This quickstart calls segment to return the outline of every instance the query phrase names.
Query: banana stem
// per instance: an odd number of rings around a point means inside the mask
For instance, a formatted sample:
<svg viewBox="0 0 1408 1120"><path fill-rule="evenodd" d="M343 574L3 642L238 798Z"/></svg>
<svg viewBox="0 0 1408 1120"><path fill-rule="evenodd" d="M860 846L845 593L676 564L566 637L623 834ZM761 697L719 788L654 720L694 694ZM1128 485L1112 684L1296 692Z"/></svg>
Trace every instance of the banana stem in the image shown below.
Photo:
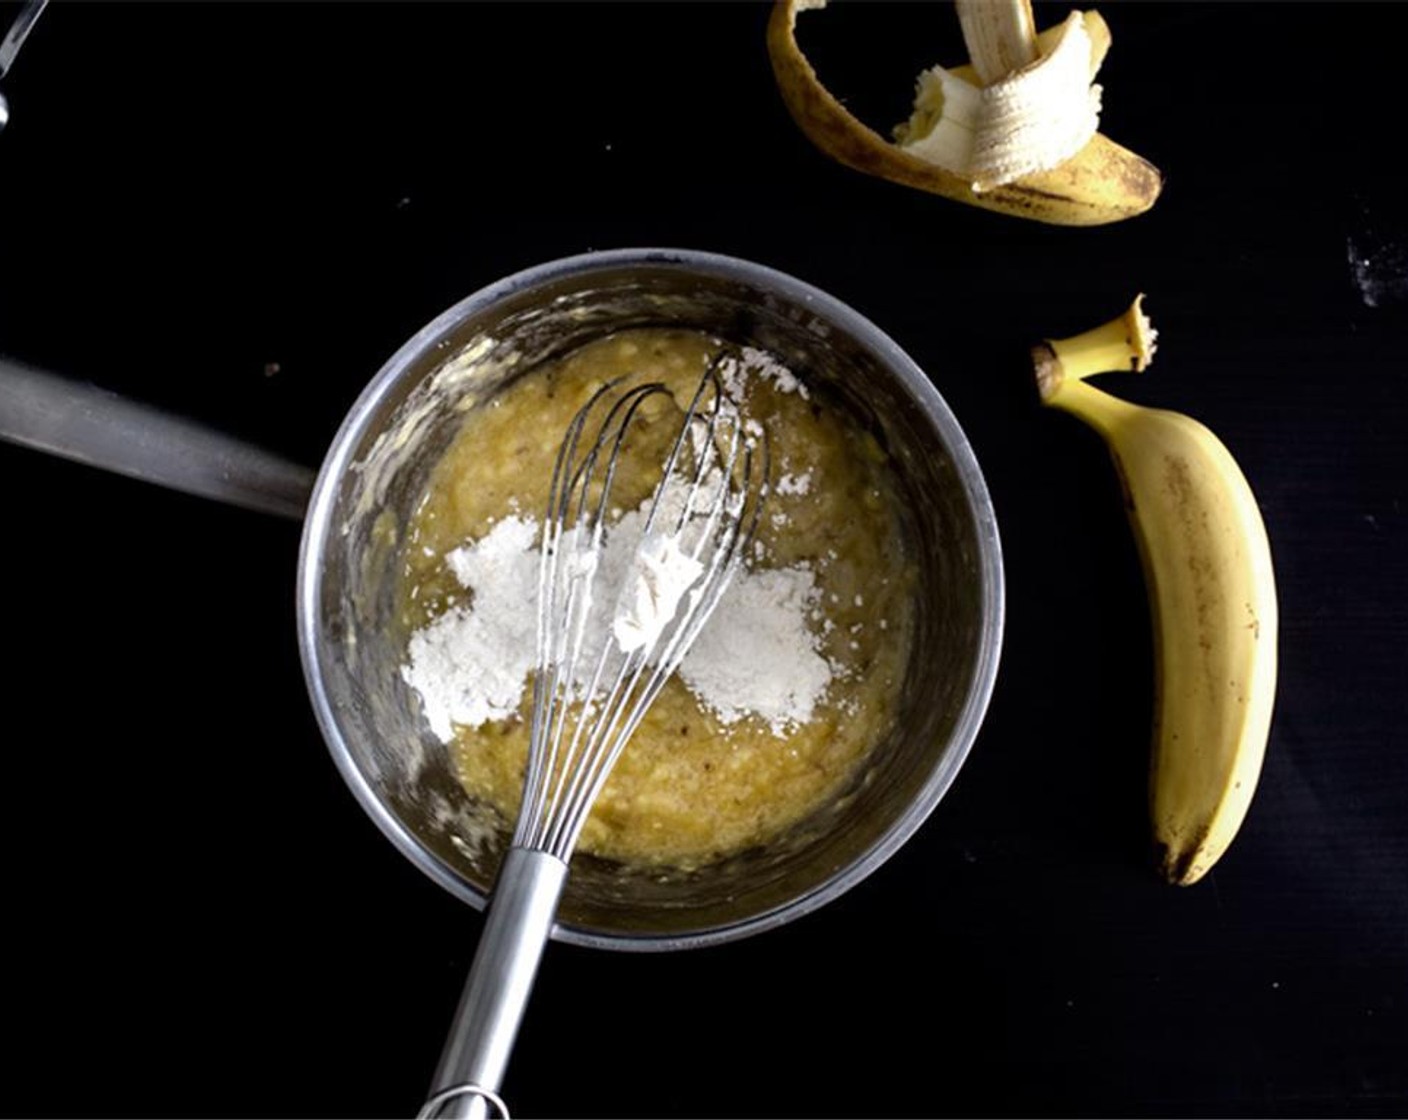
<svg viewBox="0 0 1408 1120"><path fill-rule="evenodd" d="M1058 397L1070 381L1080 381L1099 373L1123 371L1142 371L1149 365L1155 352L1157 333L1142 308L1143 295L1139 294L1123 315L1101 326L1066 339L1044 341L1031 350L1038 388L1044 404L1058 404Z"/></svg>
<svg viewBox="0 0 1408 1120"><path fill-rule="evenodd" d="M1034 18L1030 0L956 0L957 13L973 67L982 85L987 86L1035 62L1038 56Z"/></svg>
<svg viewBox="0 0 1408 1120"><path fill-rule="evenodd" d="M1047 405L1068 412L1095 429L1108 439L1112 436L1120 422L1138 411L1138 407L1082 381L1073 379L1062 383L1057 392L1043 402Z"/></svg>

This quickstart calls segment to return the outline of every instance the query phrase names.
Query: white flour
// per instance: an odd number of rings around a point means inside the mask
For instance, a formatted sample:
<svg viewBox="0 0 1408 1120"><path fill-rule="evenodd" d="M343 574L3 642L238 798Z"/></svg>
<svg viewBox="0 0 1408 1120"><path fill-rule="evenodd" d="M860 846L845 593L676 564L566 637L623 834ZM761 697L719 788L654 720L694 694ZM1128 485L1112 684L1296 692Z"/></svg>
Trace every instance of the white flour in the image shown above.
<svg viewBox="0 0 1408 1120"><path fill-rule="evenodd" d="M445 743L454 739L454 724L476 727L518 711L534 664L539 560L537 521L514 515L499 522L485 536L447 555L454 576L473 594L471 604L451 609L412 636L402 678L418 693L432 732ZM812 570L804 566L773 570L740 569L682 663L678 674L690 690L725 725L756 715L779 737L810 719L836 673L819 651L820 639L806 621L821 599ZM654 589L635 590L658 601L617 612L617 591L632 572L645 583L633 561L649 504L624 514L609 531L602 553L579 673L588 677L609 634L625 648L637 638L650 639L650 627L664 627L697 574L687 572L688 556L678 557Z"/></svg>
<svg viewBox="0 0 1408 1120"><path fill-rule="evenodd" d="M772 570L740 571L680 666L680 675L686 685L726 725L752 715L759 716L779 738L789 727L809 722L835 674L831 665L817 650L818 640L806 620L821 595L811 570L804 566Z"/></svg>
<svg viewBox="0 0 1408 1120"><path fill-rule="evenodd" d="M518 709L527 676L535 660L537 582L538 578L537 523L513 515L499 522L489 534L474 544L454 550L446 559L462 585L475 591L471 605L453 608L411 636L403 678L420 694L425 715L435 736L446 743L454 737L453 723L475 726L507 717Z"/></svg>
<svg viewBox="0 0 1408 1120"><path fill-rule="evenodd" d="M612 632L622 653L628 653L654 644L677 612L681 599L704 571L703 564L683 552L674 538L652 533L642 544L639 555L640 561L631 576L631 583L621 597L612 622Z"/></svg>
<svg viewBox="0 0 1408 1120"><path fill-rule="evenodd" d="M536 661L537 602L540 561L538 521L515 513L494 525L488 534L447 554L449 568L470 595L470 604L455 606L412 635L402 677L419 695L430 729L443 743L453 741L455 724L474 728L518 712ZM823 635L833 627L821 618L819 587L809 566L770 570L740 568L679 667L679 676L701 704L726 726L756 716L779 738L810 720L834 678L843 674L819 652ZM586 642L577 661L577 684L585 691L608 639L626 654L657 641L703 568L654 531L638 557L650 500L620 516L607 531L590 599L580 599ZM809 397L808 390L789 369L763 350L745 347L738 356L724 357L718 372L729 403L743 406L754 379L771 383L777 391ZM780 495L806 495L814 482L809 472L783 475L776 484ZM697 419L690 430L697 456L707 440L705 424ZM668 521L680 509L679 495L667 493L661 505ZM742 422L750 443L764 432L751 417ZM566 563L577 564L580 554L565 540ZM785 526L785 514L773 513L773 524ZM754 559L761 559L765 549L757 542Z"/></svg>
<svg viewBox="0 0 1408 1120"><path fill-rule="evenodd" d="M790 473L783 474L778 480L776 485L777 493L784 496L804 496L811 490L812 473L808 471L799 475Z"/></svg>
<svg viewBox="0 0 1408 1120"><path fill-rule="evenodd" d="M727 356L720 362L718 372L726 394L734 403L742 403L747 394L747 389L751 379L756 378L772 382L777 391L784 393L797 392L805 401L810 399L810 392L791 370L766 351L750 347L742 347L739 357Z"/></svg>

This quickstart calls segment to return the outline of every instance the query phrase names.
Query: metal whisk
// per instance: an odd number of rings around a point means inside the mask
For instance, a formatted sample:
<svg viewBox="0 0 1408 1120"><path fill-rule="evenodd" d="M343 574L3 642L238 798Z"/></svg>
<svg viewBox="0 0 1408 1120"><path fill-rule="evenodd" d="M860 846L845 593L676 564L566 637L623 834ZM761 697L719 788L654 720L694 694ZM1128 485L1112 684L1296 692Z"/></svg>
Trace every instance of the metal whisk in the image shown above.
<svg viewBox="0 0 1408 1120"><path fill-rule="evenodd" d="M568 873L568 862L594 802L628 740L702 628L746 554L767 494L770 467L766 433L741 417L719 380L722 352L703 375L663 468L638 543L608 615L597 595L612 486L631 427L646 399L669 391L658 381L623 390L621 381L604 386L572 420L556 460L542 535L538 600L537 651L529 757L516 831L495 885L484 931L422 1117L484 1115L491 1108L508 1115L497 1092Z"/></svg>

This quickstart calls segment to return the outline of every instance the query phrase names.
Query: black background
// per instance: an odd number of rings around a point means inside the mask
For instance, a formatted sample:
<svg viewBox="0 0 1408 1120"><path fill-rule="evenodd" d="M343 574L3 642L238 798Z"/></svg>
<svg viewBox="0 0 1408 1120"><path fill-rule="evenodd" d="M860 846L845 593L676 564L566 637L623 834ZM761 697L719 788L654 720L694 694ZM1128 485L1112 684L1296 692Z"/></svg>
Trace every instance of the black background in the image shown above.
<svg viewBox="0 0 1408 1120"><path fill-rule="evenodd" d="M919 834L873 877L819 912L748 942L644 958L551 945L504 1090L519 1115L1408 1114L1408 740L1405 736L1408 246L1397 168L1403 133L1400 53L1408 11L1392 5L1112 4L1103 129L1163 167L1168 187L1152 214L1101 230L1060 230L987 214L851 172L821 157L791 124L771 83L760 5L58 5L45 14L4 85L14 118L0 138L0 351L162 406L315 465L355 395L407 336L463 295L524 266L594 248L663 244L734 253L801 276L870 316L928 371L968 432L991 486L1005 545L1009 620L1001 673L983 733L951 793ZM293 630L297 527L0 445L5 620L0 1109L12 1115L399 1115L421 1102L481 921L419 874L367 821L335 772L308 708ZM1090 327L1119 311L1141 289L1164 342L1151 372L1117 379L1119 394L1196 414L1232 447L1259 496L1273 546L1282 612L1280 697L1260 790L1239 840L1205 883L1174 890L1150 872L1143 811L1152 672L1146 599L1110 463L1094 433L1035 404L1024 353L1029 342ZM802 41L837 94L879 126L903 117L918 69L963 55L949 5L847 5L804 18Z"/></svg>

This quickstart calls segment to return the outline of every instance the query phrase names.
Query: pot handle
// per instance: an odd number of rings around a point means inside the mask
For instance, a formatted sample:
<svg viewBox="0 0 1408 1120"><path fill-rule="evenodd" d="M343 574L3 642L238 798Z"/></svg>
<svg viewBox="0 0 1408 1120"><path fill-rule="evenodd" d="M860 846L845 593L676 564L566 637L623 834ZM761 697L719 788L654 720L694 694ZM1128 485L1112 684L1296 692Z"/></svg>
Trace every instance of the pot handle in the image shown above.
<svg viewBox="0 0 1408 1120"><path fill-rule="evenodd" d="M127 399L92 385L74 382L0 357L0 439L189 493L249 509L302 520L315 478L314 471L196 422Z"/></svg>

